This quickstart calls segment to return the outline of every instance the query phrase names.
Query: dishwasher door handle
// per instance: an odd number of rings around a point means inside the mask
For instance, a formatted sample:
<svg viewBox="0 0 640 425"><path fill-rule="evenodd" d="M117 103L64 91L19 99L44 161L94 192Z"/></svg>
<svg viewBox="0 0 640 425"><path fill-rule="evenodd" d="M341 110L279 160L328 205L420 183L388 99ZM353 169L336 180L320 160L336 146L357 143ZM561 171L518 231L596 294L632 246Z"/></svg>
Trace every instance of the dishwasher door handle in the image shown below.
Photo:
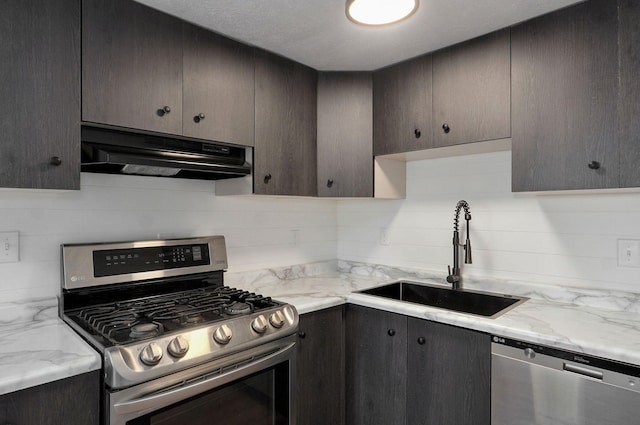
<svg viewBox="0 0 640 425"><path fill-rule="evenodd" d="M564 362L563 366L563 370L575 373L589 377L601 380L603 379L603 373L600 371L594 370L580 366Z"/></svg>

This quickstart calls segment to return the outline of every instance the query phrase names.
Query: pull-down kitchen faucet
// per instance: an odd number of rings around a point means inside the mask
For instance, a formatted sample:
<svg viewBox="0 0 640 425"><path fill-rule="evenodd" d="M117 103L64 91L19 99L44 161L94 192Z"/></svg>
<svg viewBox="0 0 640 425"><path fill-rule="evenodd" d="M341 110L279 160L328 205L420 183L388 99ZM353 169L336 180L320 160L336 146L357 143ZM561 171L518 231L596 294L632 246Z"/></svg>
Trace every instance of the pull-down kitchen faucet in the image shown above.
<svg viewBox="0 0 640 425"><path fill-rule="evenodd" d="M448 271L447 282L452 284L452 289L457 290L461 289L461 277L459 263L459 247L463 247L465 251L464 262L466 264L472 264L472 259L471 248L469 236L469 224L471 217L469 206L465 200L460 200L456 205L454 222L453 243L453 274L452 271L451 266L448 266ZM466 224L466 240L464 245L461 245L459 239L459 217L461 209L464 209Z"/></svg>

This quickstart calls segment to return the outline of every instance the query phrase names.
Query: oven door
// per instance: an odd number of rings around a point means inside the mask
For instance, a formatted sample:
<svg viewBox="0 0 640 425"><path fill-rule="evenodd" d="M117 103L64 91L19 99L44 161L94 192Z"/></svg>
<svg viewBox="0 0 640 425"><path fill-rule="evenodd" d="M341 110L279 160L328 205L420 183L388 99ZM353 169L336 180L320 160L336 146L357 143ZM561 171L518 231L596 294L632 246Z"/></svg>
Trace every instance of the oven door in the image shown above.
<svg viewBox="0 0 640 425"><path fill-rule="evenodd" d="M295 335L282 339L177 373L119 391L106 391L106 425L241 425L249 424L272 425L295 425L295 406L292 392L295 387Z"/></svg>

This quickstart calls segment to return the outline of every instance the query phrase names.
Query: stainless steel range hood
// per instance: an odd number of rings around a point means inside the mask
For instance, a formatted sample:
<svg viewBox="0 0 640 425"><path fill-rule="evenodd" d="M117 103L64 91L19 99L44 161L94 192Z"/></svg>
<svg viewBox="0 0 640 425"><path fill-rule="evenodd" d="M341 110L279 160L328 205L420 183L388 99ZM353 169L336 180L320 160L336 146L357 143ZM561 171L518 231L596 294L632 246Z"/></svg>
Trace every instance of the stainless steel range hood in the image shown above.
<svg viewBox="0 0 640 425"><path fill-rule="evenodd" d="M246 147L232 146L205 141L175 138L82 126L82 171L99 173L140 175L182 178L215 180L242 177L251 173L251 167L246 158Z"/></svg>

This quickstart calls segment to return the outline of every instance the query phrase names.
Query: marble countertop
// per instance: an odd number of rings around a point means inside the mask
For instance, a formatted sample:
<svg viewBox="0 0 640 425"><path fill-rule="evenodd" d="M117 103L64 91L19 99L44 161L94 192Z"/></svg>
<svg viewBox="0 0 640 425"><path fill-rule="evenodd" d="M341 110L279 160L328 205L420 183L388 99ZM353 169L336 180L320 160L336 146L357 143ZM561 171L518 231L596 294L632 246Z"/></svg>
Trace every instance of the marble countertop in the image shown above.
<svg viewBox="0 0 640 425"><path fill-rule="evenodd" d="M231 279L237 287L270 296L278 300L294 305L301 314L347 303L360 305L512 338L629 363L640 366L640 304L634 295L599 292L574 291L553 286L541 289L539 284L534 288L508 283L508 288L494 282L473 282L467 285L472 289L527 297L531 299L493 319L356 293L360 290L382 285L400 279L442 285L443 279L429 275L383 270L368 271L361 277L350 268L350 273L335 273L312 277L299 273L284 274L275 272Z"/></svg>
<svg viewBox="0 0 640 425"><path fill-rule="evenodd" d="M356 291L382 285L400 279L442 285L444 276L436 276L426 273L353 263L341 263L338 267L334 264L300 266L249 273L228 273L225 278L225 284L265 295L294 305L301 314L347 303L376 308L405 315L463 327L479 331L640 365L640 295L599 291L573 290L559 286L524 285L520 283L465 279L465 288L528 297L527 301L495 319L486 318L361 294ZM100 356L67 325L57 317L57 299L18 303L0 304L0 395L102 368Z"/></svg>
<svg viewBox="0 0 640 425"><path fill-rule="evenodd" d="M0 304L0 395L43 384L76 375L100 369L101 361L100 355L81 339L71 328L58 318L57 311L58 307L56 298L22 303Z"/></svg>

